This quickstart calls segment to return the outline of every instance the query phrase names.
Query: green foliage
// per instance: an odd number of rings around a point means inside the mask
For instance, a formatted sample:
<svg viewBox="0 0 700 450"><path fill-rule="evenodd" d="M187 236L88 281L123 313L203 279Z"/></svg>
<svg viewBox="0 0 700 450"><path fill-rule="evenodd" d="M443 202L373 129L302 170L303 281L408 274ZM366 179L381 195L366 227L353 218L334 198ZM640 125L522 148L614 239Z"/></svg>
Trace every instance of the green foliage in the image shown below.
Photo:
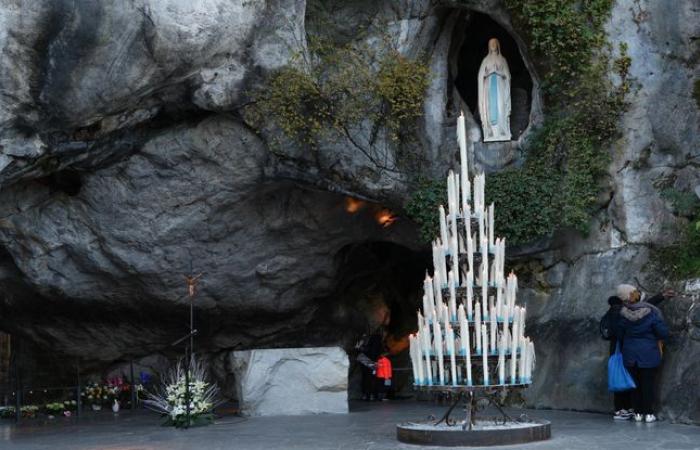
<svg viewBox="0 0 700 450"><path fill-rule="evenodd" d="M334 142L341 138L349 140L355 148L381 166L381 154L385 149L377 149L379 132L384 129L391 141L402 142L408 135L404 130L414 130L413 121L422 114L423 98L429 79L429 69L421 59L409 59L390 46L388 41L374 46L352 43L340 45L320 37L308 36L309 52L295 56L292 64L281 69L271 76L266 86L254 93L255 100L245 111L247 120L261 128L269 119L281 130L284 136L312 151L317 151L321 142Z"/></svg>
<svg viewBox="0 0 700 450"><path fill-rule="evenodd" d="M672 245L655 249L652 260L657 269L668 276L675 279L684 279L696 277L700 277L700 201L694 193L669 188L662 191L661 196L671 203L675 214L686 218L690 221L680 234L677 242Z"/></svg>
<svg viewBox="0 0 700 450"><path fill-rule="evenodd" d="M612 0L592 0L577 2L565 0L535 0L526 2L506 0L518 28L525 30L530 45L538 58L540 70L544 73L543 87L548 106L542 127L533 135L526 151L526 161L523 167L487 176L487 201L495 201L498 206L497 229L513 243L523 243L550 234L560 227L571 227L584 233L588 231L590 216L595 210L600 190L600 180L605 174L610 158L606 150L616 135L619 118L626 108L625 96L631 87L628 77L631 62L625 44L620 45L618 58L612 60L610 47L606 44L602 25L612 5ZM611 67L618 76L616 84L610 82L606 74Z"/></svg>
<svg viewBox="0 0 700 450"><path fill-rule="evenodd" d="M655 249L653 256L653 263L657 269L666 275L674 279L684 279L700 277L700 220L695 219L688 224L681 234L678 242L672 245Z"/></svg>
<svg viewBox="0 0 700 450"><path fill-rule="evenodd" d="M695 193L682 191L672 188L666 188L661 193L662 197L670 202L676 215L686 217L691 219L700 215L700 200Z"/></svg>
<svg viewBox="0 0 700 450"><path fill-rule="evenodd" d="M422 177L418 181L410 199L405 206L405 210L408 216L420 226L422 240L427 243L431 242L439 233L439 216L436 210L436 206L447 203L447 195L446 186L443 179L431 180Z"/></svg>

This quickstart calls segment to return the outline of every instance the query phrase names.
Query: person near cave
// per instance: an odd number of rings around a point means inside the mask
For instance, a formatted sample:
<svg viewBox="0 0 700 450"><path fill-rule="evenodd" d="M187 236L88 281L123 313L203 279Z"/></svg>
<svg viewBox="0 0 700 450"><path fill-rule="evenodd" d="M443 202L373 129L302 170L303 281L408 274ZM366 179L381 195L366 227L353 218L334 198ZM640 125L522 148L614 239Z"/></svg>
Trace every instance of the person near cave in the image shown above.
<svg viewBox="0 0 700 450"><path fill-rule="evenodd" d="M385 396L392 384L392 365L390 360L388 357L389 353L384 351L378 359L376 365L376 399L380 401L388 400Z"/></svg>
<svg viewBox="0 0 700 450"><path fill-rule="evenodd" d="M657 420L653 410L653 405L655 393L655 380L662 358L662 341L668 338L669 332L661 312L651 301L642 301L642 296L639 290L629 285L623 285L618 288L618 293L622 298L623 304L619 312L619 318L615 330L617 341L620 342L624 365L633 378L637 387L630 393L635 421L651 423ZM651 299L657 304L662 300L674 296L673 291L666 290L659 299L657 295Z"/></svg>
<svg viewBox="0 0 700 450"><path fill-rule="evenodd" d="M612 356L615 352L618 341L617 336L621 333L618 329L620 322L620 312L624 304L629 302L631 297L637 297L641 298L641 294L637 288L628 284L620 284L616 290L616 295L612 296L608 298L609 309L602 318L600 322L600 331L603 338L609 341L609 354ZM623 391L614 392L614 414L613 418L616 420L629 420L634 416L633 397L633 390ZM644 300L646 303L657 306L663 301L675 296L675 291L667 289L661 293ZM619 344L622 345L621 339Z"/></svg>
<svg viewBox="0 0 700 450"><path fill-rule="evenodd" d="M362 379L362 399L366 401L378 400L379 392L378 380L376 375L377 367L377 363L384 349L384 338L382 328L377 328L363 338L359 346L359 352L357 360L360 364Z"/></svg>

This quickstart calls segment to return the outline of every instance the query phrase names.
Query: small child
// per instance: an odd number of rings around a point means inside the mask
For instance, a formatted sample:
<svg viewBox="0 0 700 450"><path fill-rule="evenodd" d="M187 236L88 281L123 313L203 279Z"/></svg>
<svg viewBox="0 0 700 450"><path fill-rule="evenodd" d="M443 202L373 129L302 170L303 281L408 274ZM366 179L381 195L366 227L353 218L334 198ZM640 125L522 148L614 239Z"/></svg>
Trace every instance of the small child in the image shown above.
<svg viewBox="0 0 700 450"><path fill-rule="evenodd" d="M384 395L387 389L391 386L392 378L392 364L388 357L388 353L383 353L379 358L376 363L377 391L377 400L384 400Z"/></svg>

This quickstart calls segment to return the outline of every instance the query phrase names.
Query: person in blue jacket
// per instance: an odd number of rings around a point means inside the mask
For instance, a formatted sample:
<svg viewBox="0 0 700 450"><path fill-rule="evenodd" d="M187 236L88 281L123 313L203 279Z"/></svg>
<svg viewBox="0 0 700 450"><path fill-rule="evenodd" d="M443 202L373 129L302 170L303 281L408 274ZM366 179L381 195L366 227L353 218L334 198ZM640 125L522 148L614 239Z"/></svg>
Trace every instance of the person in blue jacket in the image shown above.
<svg viewBox="0 0 700 450"><path fill-rule="evenodd" d="M624 303L620 311L620 317L616 332L618 341L622 342L622 352L624 365L632 376L637 387L632 393L632 399L635 414L634 419L638 421L653 422L657 420L653 411L654 391L655 378L662 359L660 342L667 338L669 334L668 328L664 321L663 316L657 307L649 303L640 301L641 293L637 290L630 294L629 301Z"/></svg>

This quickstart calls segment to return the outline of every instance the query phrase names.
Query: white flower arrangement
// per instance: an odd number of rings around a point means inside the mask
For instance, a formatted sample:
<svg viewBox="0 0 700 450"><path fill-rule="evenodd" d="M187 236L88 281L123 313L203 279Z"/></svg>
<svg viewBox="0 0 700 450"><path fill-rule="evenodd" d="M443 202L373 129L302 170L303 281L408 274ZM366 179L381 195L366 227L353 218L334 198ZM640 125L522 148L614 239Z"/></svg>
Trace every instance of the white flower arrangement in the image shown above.
<svg viewBox="0 0 700 450"><path fill-rule="evenodd" d="M185 371L184 364L180 360L175 367L171 369L164 379L160 390L154 393L147 392L145 403L147 407L168 416L168 423L177 426L187 426L187 395ZM207 382L207 372L202 361L197 360L193 357L190 364L189 373L189 401L190 425L209 422L213 419L212 411L218 403L219 390L217 384Z"/></svg>

